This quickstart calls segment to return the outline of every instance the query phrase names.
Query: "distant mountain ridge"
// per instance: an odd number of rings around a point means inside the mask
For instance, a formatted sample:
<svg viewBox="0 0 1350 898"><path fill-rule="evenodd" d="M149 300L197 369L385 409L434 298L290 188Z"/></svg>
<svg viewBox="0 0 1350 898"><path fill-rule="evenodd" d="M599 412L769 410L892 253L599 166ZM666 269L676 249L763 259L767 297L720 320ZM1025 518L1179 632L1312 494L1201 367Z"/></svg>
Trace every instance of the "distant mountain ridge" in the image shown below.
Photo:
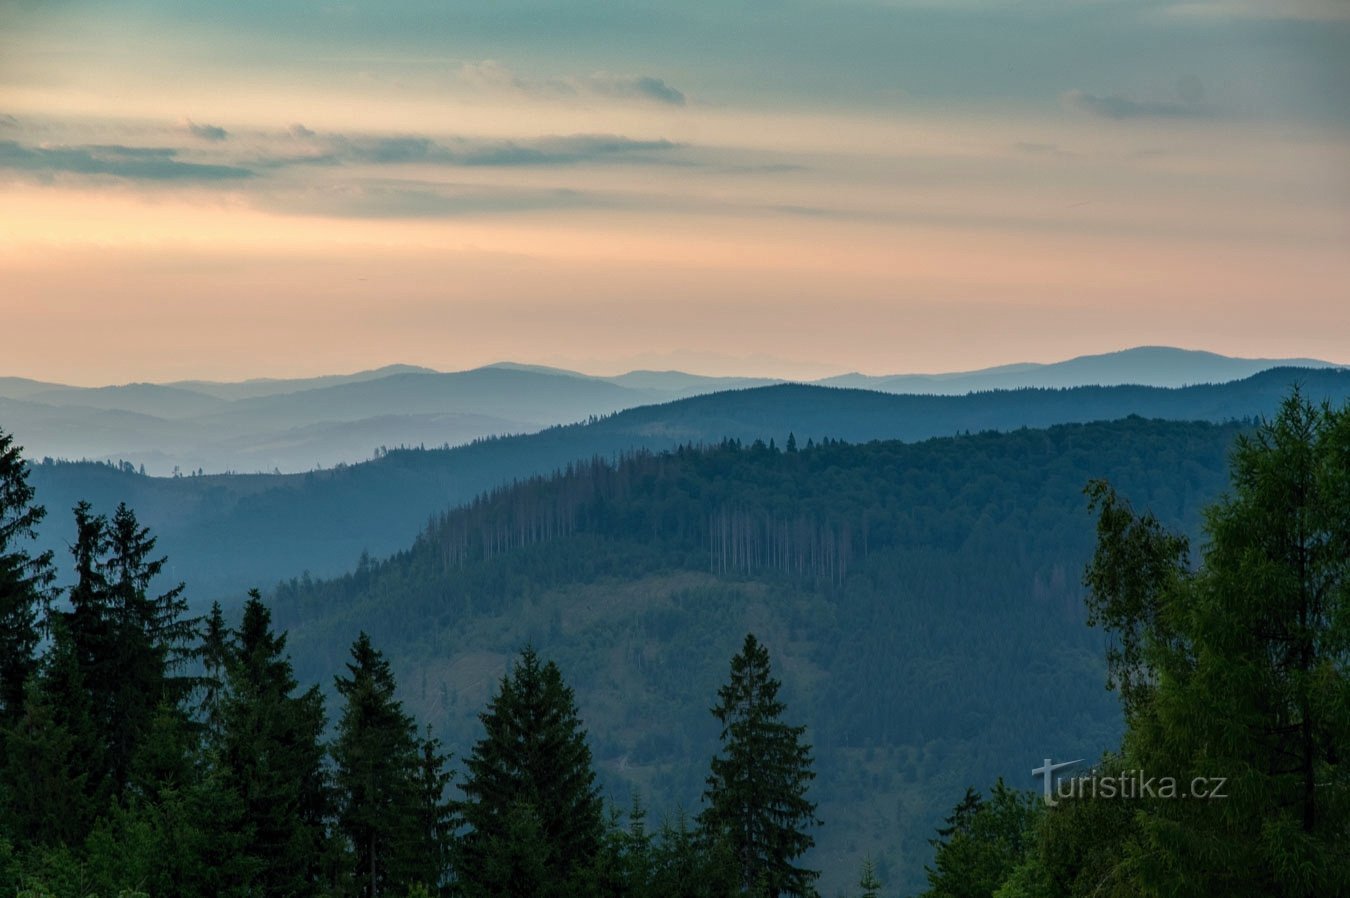
<svg viewBox="0 0 1350 898"><path fill-rule="evenodd" d="M1272 414L1293 384L1300 384L1309 400L1350 401L1350 371L1283 368L1232 383L1172 389L1148 387L1088 387L979 393L965 396L895 395L871 391L792 384L727 391L630 409L592 421L440 450L391 452L374 461L302 475L226 475L172 478L144 477L100 464L36 464L32 470L39 501L52 510L43 531L43 545L61 553L71 541L68 509L83 497L106 509L125 499L161 537L161 547L185 575L191 572L198 599L268 584L307 570L324 577L349 569L364 549L379 557L408 545L430 516L514 479L552 472L580 459L606 458L637 449L663 450L682 444L709 444L728 438L785 442L790 432L800 444L828 437L853 442L887 439L914 441L963 433L1118 419L1133 415L1171 420L1225 422Z"/></svg>
<svg viewBox="0 0 1350 898"><path fill-rule="evenodd" d="M178 471L298 472L370 459L376 451L391 447L459 445L484 437L532 432L636 407L712 393L789 383L781 378L718 377L675 371L634 371L612 376L600 376L544 366L504 362L464 371L442 372L419 366L393 365L352 374L294 379L261 379L232 383L181 381L165 384L138 383L92 388L67 386L15 377L0 378L0 427L14 434L32 457L126 461L163 476ZM992 390L1130 384L1158 386L1230 382L1276 367L1329 368L1334 364L1314 359L1237 359L1206 352L1159 347L1142 347L1048 364L1022 363L966 372L874 376L851 373L814 382L818 385L854 388L894 394L955 395Z"/></svg>

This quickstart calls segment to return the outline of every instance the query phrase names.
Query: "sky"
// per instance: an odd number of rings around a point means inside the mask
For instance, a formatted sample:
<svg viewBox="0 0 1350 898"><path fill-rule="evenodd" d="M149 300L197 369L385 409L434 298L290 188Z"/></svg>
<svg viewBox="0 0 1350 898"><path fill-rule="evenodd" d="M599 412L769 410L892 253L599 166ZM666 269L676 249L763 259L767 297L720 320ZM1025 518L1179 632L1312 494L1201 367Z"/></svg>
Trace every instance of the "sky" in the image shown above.
<svg viewBox="0 0 1350 898"><path fill-rule="evenodd" d="M507 359L609 374L639 367L782 376L960 370L1161 343L1255 357L1307 356L1350 363L1350 0L633 0L624 4L535 0L267 0L0 0L0 331L0 374L83 384L336 373L400 362L454 370Z"/></svg>

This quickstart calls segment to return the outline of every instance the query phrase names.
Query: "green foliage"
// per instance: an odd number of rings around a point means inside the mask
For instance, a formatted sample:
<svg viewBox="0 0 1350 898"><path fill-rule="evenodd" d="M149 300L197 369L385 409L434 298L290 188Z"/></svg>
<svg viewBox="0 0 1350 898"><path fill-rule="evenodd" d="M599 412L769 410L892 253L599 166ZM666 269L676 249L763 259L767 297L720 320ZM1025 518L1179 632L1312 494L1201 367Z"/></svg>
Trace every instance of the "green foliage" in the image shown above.
<svg viewBox="0 0 1350 898"><path fill-rule="evenodd" d="M215 821L216 828L242 835L241 855L253 863L248 885L264 894L319 895L327 837L325 822L331 809L321 739L324 727L323 700L316 686L296 695L298 686L285 652L285 636L273 633L268 611L255 591L246 603L236 639L238 648L228 673L220 741L213 754L220 787L240 801L228 803L236 816Z"/></svg>
<svg viewBox="0 0 1350 898"><path fill-rule="evenodd" d="M543 897L568 894L597 857L602 831L602 807L585 734L577 714L573 692L564 683L555 663L542 663L532 648L526 648L480 718L484 732L468 759L459 812L468 830L459 841L456 869L461 888L469 896L532 894ZM533 894L518 889L538 888Z"/></svg>
<svg viewBox="0 0 1350 898"><path fill-rule="evenodd" d="M337 691L345 702L332 752L335 765L334 782L339 798L337 829L347 840L354 855L356 887L367 898L408 888L417 882L437 889L445 875L448 834L448 809L442 792L448 778L434 742L418 742L415 723L395 695L396 682L387 662L363 632L351 649L352 661L347 665L349 676L337 678Z"/></svg>
<svg viewBox="0 0 1350 898"><path fill-rule="evenodd" d="M94 771L100 771L102 746L99 741L81 671L70 642L58 624L53 645L45 658L40 675L30 682L23 717L5 732L5 752L0 772L3 776L4 819L15 838L28 845L78 845L83 841L108 797L102 782L94 778Z"/></svg>
<svg viewBox="0 0 1350 898"><path fill-rule="evenodd" d="M1024 858L1030 846L1040 809L1039 800L1031 794L1008 788L1000 778L985 800L969 788L933 842L935 848L933 866L928 869L929 888L924 894L925 898L985 898L993 894Z"/></svg>
<svg viewBox="0 0 1350 898"><path fill-rule="evenodd" d="M733 846L727 838L720 836L709 839L689 825L682 812L673 824L668 820L663 824L653 852L653 869L650 888L650 895L672 898L731 898L742 895L739 863Z"/></svg>
<svg viewBox="0 0 1350 898"><path fill-rule="evenodd" d="M1209 539L1198 570L1185 570L1176 551L1178 542L1143 519L1132 519L1115 498L1103 490L1101 544L1089 578L1102 619L1126 646L1120 662L1139 672L1127 679L1125 757L1132 766L1188 784L1196 777L1223 778L1227 798L1146 801L1129 854L1140 892L1162 895L1325 895L1350 891L1350 868L1344 855L1350 818L1350 769L1344 751L1350 743L1350 409L1313 408L1295 392L1272 421L1239 440L1233 456L1232 494L1210 508L1205 524ZM1139 555L1163 560L1155 565L1128 562Z"/></svg>
<svg viewBox="0 0 1350 898"><path fill-rule="evenodd" d="M36 538L38 526L45 515L45 508L34 503L34 489L28 482L28 468L11 436L0 430L0 751L3 747L3 729L21 716L27 681L36 669L36 653L40 636L38 626L44 606L54 597L53 586L52 552L32 553L28 544Z"/></svg>
<svg viewBox="0 0 1350 898"><path fill-rule="evenodd" d="M869 859L864 860L860 873L858 885L860 892L860 898L879 898L880 890L883 885L877 876L874 863Z"/></svg>
<svg viewBox="0 0 1350 898"><path fill-rule="evenodd" d="M698 821L708 839L727 838L737 859L742 887L752 894L769 898L781 895L807 896L819 873L793 863L815 843L808 829L817 824L816 805L805 796L814 776L810 745L804 740L805 726L790 726L781 720L786 707L777 697L781 684L771 676L768 650L748 633L741 650L732 660L729 680L718 692L719 703L712 710L721 727L722 752L713 759L705 793L706 807Z"/></svg>
<svg viewBox="0 0 1350 898"><path fill-rule="evenodd" d="M731 443L600 464L578 463L552 479L525 481L437 519L409 550L332 581L297 581L280 589L273 606L279 623L288 625L301 678L327 677L359 630L371 633L405 684L427 683L425 698L410 689L409 704L450 743L471 745L478 735L474 706L489 696L470 685L529 641L562 664L583 706L602 784L619 802L640 789L659 818L698 802L704 786L700 759L716 750L717 722L703 711L747 629L773 642L784 698L812 735L820 815L828 820L810 857L826 893L853 888L861 857L872 854L890 889L918 891L933 829L966 781L989 782L1043 756L1047 743L1072 756L1094 756L1120 743L1119 705L1101 688L1103 639L1088 628L1074 572L1090 559L1095 541L1081 501L1084 482L1101 476L1126 489L1168 526L1197 533L1202 504L1222 489L1228 449L1241 427L1131 420L1003 434L985 433L913 444L820 441L793 454ZM466 682L446 663L455 658L483 658Z"/></svg>

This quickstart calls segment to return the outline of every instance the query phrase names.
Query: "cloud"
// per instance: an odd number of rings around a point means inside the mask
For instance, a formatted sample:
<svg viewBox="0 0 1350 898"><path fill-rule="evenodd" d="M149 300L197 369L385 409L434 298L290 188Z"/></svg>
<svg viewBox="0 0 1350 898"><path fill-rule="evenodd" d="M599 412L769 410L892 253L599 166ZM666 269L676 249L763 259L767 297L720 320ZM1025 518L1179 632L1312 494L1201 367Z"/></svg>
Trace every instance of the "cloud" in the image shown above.
<svg viewBox="0 0 1350 898"><path fill-rule="evenodd" d="M614 75L602 72L591 75L584 81L592 92L602 95L628 99L643 99L669 105L683 106L686 102L685 94L671 86L661 79L650 76Z"/></svg>
<svg viewBox="0 0 1350 898"><path fill-rule="evenodd" d="M19 122L14 116L7 114L0 113L0 129L19 129Z"/></svg>
<svg viewBox="0 0 1350 898"><path fill-rule="evenodd" d="M90 175L105 175L133 180L160 181L202 180L209 181L242 179L252 177L254 173L249 169L228 165L206 164L178 161L175 149L152 147L130 147L118 145L52 146L31 147L12 141L0 141L0 168L48 174L67 173Z"/></svg>
<svg viewBox="0 0 1350 898"><path fill-rule="evenodd" d="M611 207L622 204L617 200L592 193L565 189L533 189L410 182L393 183L373 182L364 183L348 181L316 189L273 192L254 199L260 206L281 213L357 219L413 219L505 214L547 210Z"/></svg>
<svg viewBox="0 0 1350 898"><path fill-rule="evenodd" d="M219 142L228 139L228 133L223 127L209 124L200 124L185 118L182 123L184 130L195 137L212 142Z"/></svg>
<svg viewBox="0 0 1350 898"><path fill-rule="evenodd" d="M563 99L591 96L655 103L683 107L687 101L686 95L662 79L649 75L596 72L589 75L552 78L532 78L524 76L494 60L463 64L460 70L460 79L481 89L512 92L539 99Z"/></svg>
<svg viewBox="0 0 1350 898"><path fill-rule="evenodd" d="M1183 118L1202 117L1206 115L1204 108L1195 102L1139 101L1119 95L1098 95L1072 89L1061 96L1061 100L1067 108L1095 116L1117 120L1154 117Z"/></svg>
<svg viewBox="0 0 1350 898"><path fill-rule="evenodd" d="M547 136L525 140L496 140L458 139L448 144L417 136L377 137L349 137L338 135L329 138L332 150L331 157L316 157L317 162L344 161L382 165L419 163L458 166L497 166L570 165L609 159L630 159L639 154L676 149L680 145L667 140L638 140L616 135L581 134L577 135Z"/></svg>
<svg viewBox="0 0 1350 898"><path fill-rule="evenodd" d="M466 165L549 165L572 164L639 153L674 149L679 145L667 140L636 140L616 135L571 135L544 137L529 141L508 141L485 144L468 150L459 154L458 161Z"/></svg>
<svg viewBox="0 0 1350 898"><path fill-rule="evenodd" d="M287 133L292 137L298 139L308 139L316 136L316 132L310 129L298 122L290 124Z"/></svg>
<svg viewBox="0 0 1350 898"><path fill-rule="evenodd" d="M1065 149L1054 143L1022 141L1014 144L1014 149L1020 153L1032 155L1066 158L1078 155L1073 152Z"/></svg>

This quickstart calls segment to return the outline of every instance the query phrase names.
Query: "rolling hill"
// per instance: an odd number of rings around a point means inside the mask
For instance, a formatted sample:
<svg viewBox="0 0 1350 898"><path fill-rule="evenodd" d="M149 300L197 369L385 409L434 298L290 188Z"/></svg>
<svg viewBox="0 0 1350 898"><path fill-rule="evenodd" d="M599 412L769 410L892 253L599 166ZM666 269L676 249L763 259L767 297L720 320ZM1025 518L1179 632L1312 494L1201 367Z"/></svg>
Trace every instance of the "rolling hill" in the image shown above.
<svg viewBox="0 0 1350 898"><path fill-rule="evenodd" d="M800 444L829 437L854 442L882 439L916 440L962 433L1113 419L1129 416L1221 422L1271 414L1292 383L1302 383L1309 398L1343 401L1350 396L1350 371L1277 369L1235 383L1175 389L1120 387L994 392L955 397L908 396L800 385L782 385L713 394L627 410L593 422L552 428L533 434L481 441L447 450L393 451L374 461L297 475L222 475L171 478L143 477L133 471L102 464L37 464L32 472L39 499L52 511L42 531L43 545L62 552L72 537L68 509L85 497L104 510L126 500L154 530L181 576L191 576L192 595L198 600L231 595L307 571L316 576L332 576L349 570L363 550L379 558L409 544L432 515L513 479L551 472L577 460L616 455L637 448L660 450L683 444L713 444L725 438L782 443L793 432Z"/></svg>
<svg viewBox="0 0 1350 898"><path fill-rule="evenodd" d="M770 647L792 720L806 724L815 752L822 827L812 862L825 871L822 895L850 887L864 855L879 860L886 881L906 893L920 882L932 831L968 786L987 787L997 776L1029 789L1031 767L1043 757L1093 757L1118 745L1121 726L1116 699L1104 689L1104 637L1086 627L1079 581L1095 537L1082 490L1089 478L1105 477L1168 525L1195 533L1201 507L1224 488L1227 452L1241 425L1128 420L951 437L920 442L816 443L789 451L733 441L710 448L575 464L559 476L518 482L436 518L404 551L333 580L296 579L282 585L271 603L304 680L322 682L343 663L346 646L363 629L392 657L406 699L461 758L478 734L477 716L512 656L527 643L559 663L577 695L607 794L622 807L636 791L657 816L696 809L717 731L707 710L741 637L752 630Z"/></svg>
<svg viewBox="0 0 1350 898"><path fill-rule="evenodd" d="M299 472L366 460L383 447L460 445L482 437L533 432L630 408L707 394L784 383L774 378L714 377L675 371L634 371L614 376L596 376L545 366L504 363L450 373L401 364L348 375L222 383L202 381L75 388L14 377L0 378L0 425L15 434L33 457L126 461L160 476L180 472ZM955 395L992 390L1134 384L1161 386L1228 382L1279 366L1328 367L1323 361L1242 359L1164 347L1143 347L1049 364L1013 364L971 372L882 376L842 375L817 384L900 394Z"/></svg>

